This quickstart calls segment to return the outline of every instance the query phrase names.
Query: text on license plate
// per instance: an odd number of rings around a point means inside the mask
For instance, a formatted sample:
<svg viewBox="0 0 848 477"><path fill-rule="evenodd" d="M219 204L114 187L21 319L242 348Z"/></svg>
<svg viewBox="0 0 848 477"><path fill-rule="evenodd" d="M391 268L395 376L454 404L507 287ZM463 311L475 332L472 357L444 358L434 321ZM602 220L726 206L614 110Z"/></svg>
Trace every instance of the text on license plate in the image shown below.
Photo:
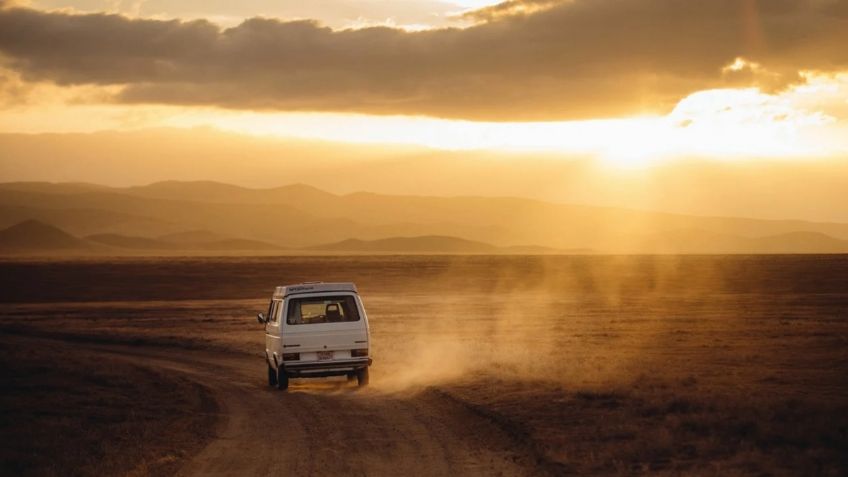
<svg viewBox="0 0 848 477"><path fill-rule="evenodd" d="M318 351L317 354L317 359L320 360L328 360L333 358L333 351Z"/></svg>

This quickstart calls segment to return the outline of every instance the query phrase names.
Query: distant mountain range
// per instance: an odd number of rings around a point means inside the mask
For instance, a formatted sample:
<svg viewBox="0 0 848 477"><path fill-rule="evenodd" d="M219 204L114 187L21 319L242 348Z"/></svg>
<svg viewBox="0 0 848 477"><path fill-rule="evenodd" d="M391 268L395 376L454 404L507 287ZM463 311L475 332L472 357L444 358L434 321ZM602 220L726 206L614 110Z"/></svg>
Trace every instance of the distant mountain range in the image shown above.
<svg viewBox="0 0 848 477"><path fill-rule="evenodd" d="M367 241L356 239L349 239L334 243L310 247L310 250L323 251L372 253L390 252L407 253L497 253L499 248L486 243L445 236L425 236L421 237L398 237Z"/></svg>
<svg viewBox="0 0 848 477"><path fill-rule="evenodd" d="M117 188L81 183L0 183L0 238L0 253L110 253L114 254L215 253L623 253L848 253L848 224L725 217L703 217L616 208L560 204L518 198L397 196L363 193L336 195L302 184L266 189L253 189L213 182L169 182L139 187Z"/></svg>
<svg viewBox="0 0 848 477"><path fill-rule="evenodd" d="M72 235L57 227L34 220L27 220L0 231L0 254L19 255L43 254L58 255L73 254L96 255L104 255L183 253L247 253L272 252L280 250L280 247L258 241L227 238L203 241L169 240L169 236L154 238L127 236L116 234L96 234L81 238Z"/></svg>
<svg viewBox="0 0 848 477"><path fill-rule="evenodd" d="M215 240L208 240L194 241L169 239L168 236L180 234L172 234L157 238L136 237L117 234L94 234L83 238L88 241L120 249L138 250L183 251L271 251L278 250L282 247L263 242L249 239L225 238Z"/></svg>

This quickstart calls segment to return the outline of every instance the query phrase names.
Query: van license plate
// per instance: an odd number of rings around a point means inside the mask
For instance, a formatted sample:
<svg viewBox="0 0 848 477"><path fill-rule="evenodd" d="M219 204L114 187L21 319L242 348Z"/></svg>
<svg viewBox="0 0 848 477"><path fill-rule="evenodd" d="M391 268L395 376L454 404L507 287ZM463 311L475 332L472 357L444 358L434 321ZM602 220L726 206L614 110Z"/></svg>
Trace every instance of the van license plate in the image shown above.
<svg viewBox="0 0 848 477"><path fill-rule="evenodd" d="M318 353L317 351L317 356L318 360L329 360L333 358L333 352L331 351L319 351Z"/></svg>

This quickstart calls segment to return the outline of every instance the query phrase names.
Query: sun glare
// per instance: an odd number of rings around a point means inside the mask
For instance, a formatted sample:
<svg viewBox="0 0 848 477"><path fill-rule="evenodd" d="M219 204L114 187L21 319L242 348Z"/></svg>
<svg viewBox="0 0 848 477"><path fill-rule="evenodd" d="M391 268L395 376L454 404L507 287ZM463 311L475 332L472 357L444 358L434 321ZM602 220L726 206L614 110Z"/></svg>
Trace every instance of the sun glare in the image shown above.
<svg viewBox="0 0 848 477"><path fill-rule="evenodd" d="M444 120L419 117L336 114L282 114L236 113L217 111L191 112L171 118L168 125L183 127L211 126L230 131L263 136L294 137L355 143L383 143L413 145L450 150L491 150L516 152L527 151L596 156L606 164L618 167L644 167L676 157L708 157L725 160L765 157L788 157L835 154L836 134L829 130L836 126L830 116L796 107L788 97L765 94L755 89L723 89L698 92L687 97L668 115L604 120L501 123Z"/></svg>
<svg viewBox="0 0 848 477"><path fill-rule="evenodd" d="M488 150L514 152L539 152L598 158L602 163L613 167L641 168L679 157L698 157L722 160L738 160L756 158L790 158L832 156L847 153L845 123L835 120L847 111L848 76L825 77L808 75L805 83L779 94L767 94L755 89L721 89L696 92L684 98L668 115L597 120L546 122L481 122L406 116L383 116L337 113L265 113L193 107L144 105L128 110L119 105L85 104L56 95L56 87L40 86L39 97L58 98L63 101L12 108L13 114L0 115L0 129L9 132L87 132L110 129L124 130L151 127L211 127L235 133L282 138L295 138L352 143L413 145L445 150ZM76 95L95 95L89 87L71 91Z"/></svg>

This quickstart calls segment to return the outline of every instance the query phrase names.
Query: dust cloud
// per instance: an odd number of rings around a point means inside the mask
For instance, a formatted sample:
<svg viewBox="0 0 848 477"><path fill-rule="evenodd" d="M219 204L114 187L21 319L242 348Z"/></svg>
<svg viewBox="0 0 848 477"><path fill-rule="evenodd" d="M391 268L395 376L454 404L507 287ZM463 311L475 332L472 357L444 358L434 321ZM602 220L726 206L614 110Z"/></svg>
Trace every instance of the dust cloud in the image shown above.
<svg viewBox="0 0 848 477"><path fill-rule="evenodd" d="M721 288L721 274L712 260L694 264L676 257L612 256L608 257L535 258L502 258L487 265L488 258L454 258L427 285L429 289L384 293L373 291L363 295L372 318L375 387L388 391L412 389L483 376L507 380L547 381L569 386L602 385L630 381L649 371L684 320L689 333L700 331L696 315L704 311L703 300L706 290Z"/></svg>
<svg viewBox="0 0 848 477"><path fill-rule="evenodd" d="M814 386L817 395L842 395L846 379L831 364L844 347L841 317L845 317L845 258L840 256L600 256L388 256L141 259L34 262L10 262L4 265L7 276L13 277L0 292L0 299L6 302L4 323L17 329L50 329L50 333L114 341L231 351L256 356L263 348L263 335L253 316L264 309L274 285L316 280L356 282L368 312L372 334L372 386L375 391L405 391L477 379L552 384L573 389L627 387L650 381L666 384L695 383L702 390L745 388L809 394Z"/></svg>

